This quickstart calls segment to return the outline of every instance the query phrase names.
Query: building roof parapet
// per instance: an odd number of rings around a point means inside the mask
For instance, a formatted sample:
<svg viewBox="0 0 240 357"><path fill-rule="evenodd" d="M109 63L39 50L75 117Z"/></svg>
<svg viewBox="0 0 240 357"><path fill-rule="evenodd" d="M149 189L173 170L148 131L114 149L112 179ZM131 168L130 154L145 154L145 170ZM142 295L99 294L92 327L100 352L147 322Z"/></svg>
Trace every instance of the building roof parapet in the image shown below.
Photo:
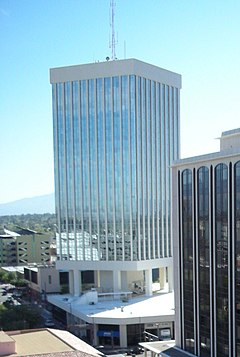
<svg viewBox="0 0 240 357"><path fill-rule="evenodd" d="M135 75L144 77L162 83L174 86L181 89L181 75L159 67L147 63L136 59L123 59L125 60L109 61L92 63L55 68L50 69L50 83L59 83L63 82L81 80L92 79L125 75Z"/></svg>

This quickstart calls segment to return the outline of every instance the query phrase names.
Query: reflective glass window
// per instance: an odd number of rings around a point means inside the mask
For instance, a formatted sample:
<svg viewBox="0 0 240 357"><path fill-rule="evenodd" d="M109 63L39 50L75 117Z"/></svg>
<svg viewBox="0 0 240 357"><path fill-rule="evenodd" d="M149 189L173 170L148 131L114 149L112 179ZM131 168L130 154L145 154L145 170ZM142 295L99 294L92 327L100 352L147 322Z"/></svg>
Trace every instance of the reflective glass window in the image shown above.
<svg viewBox="0 0 240 357"><path fill-rule="evenodd" d="M87 81L83 80L80 83L80 110L81 132L82 154L81 160L82 162L82 203L83 207L82 222L82 250L83 258L85 255L85 240L84 238L86 234L89 234L89 179L90 181L89 174L89 140L88 119L87 112L88 104L88 100Z"/></svg>
<svg viewBox="0 0 240 357"><path fill-rule="evenodd" d="M183 289L184 297L183 295L184 317L184 326L185 348L189 353L194 353L194 342L195 338L194 333L194 312L193 307L194 303L193 296L193 222L192 201L192 197L193 183L192 174L191 170L187 169L182 172L182 236L183 258Z"/></svg>
<svg viewBox="0 0 240 357"><path fill-rule="evenodd" d="M74 155L73 159L74 163L74 171L75 193L74 191L75 197L75 215L76 213L75 220L76 218L75 228L77 232L81 231L81 203L81 183L82 179L81 170L81 138L80 134L81 130L79 116L80 118L79 107L79 82L74 80L73 85L73 90L72 88L73 94L73 147Z"/></svg>
<svg viewBox="0 0 240 357"><path fill-rule="evenodd" d="M161 156L160 160L161 174L161 242L162 240L161 250L162 256L165 256L166 252L165 245L166 247L166 164L166 152L165 154L166 146L165 121L165 85L161 85L160 111L161 113L161 125L160 129L161 135L160 141L161 139L161 148L160 152Z"/></svg>
<svg viewBox="0 0 240 357"><path fill-rule="evenodd" d="M197 175L198 195L198 265L199 279L198 277L199 285L199 332L201 356L205 357L210 356L211 349L210 338L211 338L210 333L210 264L209 223L209 169L206 167L201 167L198 171Z"/></svg>
<svg viewBox="0 0 240 357"><path fill-rule="evenodd" d="M115 251L116 249L115 255L117 260L122 260L123 255L122 248L122 198L121 179L122 175L121 174L122 170L121 165L121 131L120 100L120 93L121 83L119 77L113 77L113 86L114 90L113 95L113 110L114 142L114 180L115 198L114 196L115 202Z"/></svg>
<svg viewBox="0 0 240 357"><path fill-rule="evenodd" d="M107 229L106 254L108 260L113 260L114 255L113 254L114 250L113 249L113 215L113 171L113 150L112 119L112 83L111 78L105 78L104 81L105 106L105 127L106 149L106 179L107 197L106 195L107 201Z"/></svg>
<svg viewBox="0 0 240 357"><path fill-rule="evenodd" d="M235 215L234 220L235 224L234 228L235 236L235 318L236 324L235 322L236 344L236 352L237 356L240 355L240 161L235 164L234 173L235 190L234 195L235 199L234 204L234 213Z"/></svg>
<svg viewBox="0 0 240 357"><path fill-rule="evenodd" d="M228 332L229 327L228 312L228 167L224 164L218 164L215 169L215 229L216 235L215 239L216 259L216 321L217 330L216 332L217 344L217 354L219 357L224 356L228 356L229 333Z"/></svg>
<svg viewBox="0 0 240 357"><path fill-rule="evenodd" d="M137 261L138 255L138 243L137 224L138 220L137 215L137 161L136 152L137 150L136 131L136 76L130 76L130 151L130 158L131 180L131 186L130 190L131 192L130 196L131 212L131 220L132 218L131 227L132 249L133 259Z"/></svg>
<svg viewBox="0 0 240 357"><path fill-rule="evenodd" d="M136 90L137 88L137 103L136 107L137 111L137 119L136 123L137 135L137 174L138 172L137 181L137 187L138 189L137 194L138 216L138 235L139 243L138 241L139 251L139 255L140 259L144 259L144 255L143 224L143 190L142 167L142 109L141 111L142 105L142 93L141 78L137 76Z"/></svg>
<svg viewBox="0 0 240 357"><path fill-rule="evenodd" d="M131 260L131 246L130 223L130 178L131 180L130 171L130 162L129 158L130 148L129 113L129 76L121 76L122 101L122 108L121 112L122 118L122 155L123 187L123 208L124 220L123 224L124 228L124 237L123 235L124 243L124 260Z"/></svg>

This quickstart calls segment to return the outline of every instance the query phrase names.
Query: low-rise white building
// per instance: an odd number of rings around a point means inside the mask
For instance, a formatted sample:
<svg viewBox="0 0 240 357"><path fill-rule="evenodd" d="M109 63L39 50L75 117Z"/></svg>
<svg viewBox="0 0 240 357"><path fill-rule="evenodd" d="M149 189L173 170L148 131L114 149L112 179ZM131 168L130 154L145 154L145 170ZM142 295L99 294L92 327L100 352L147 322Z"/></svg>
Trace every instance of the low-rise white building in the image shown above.
<svg viewBox="0 0 240 357"><path fill-rule="evenodd" d="M53 308L53 314L59 310L66 312L67 327L72 332L82 338L86 338L90 343L96 346L100 345L123 348L135 345L140 341L156 339L162 340L174 338L174 324L175 314L173 293L158 292L149 298L144 295L137 296L131 292L107 293L99 293L94 289L77 297L69 294L65 295L48 295L48 302L52 304Z"/></svg>

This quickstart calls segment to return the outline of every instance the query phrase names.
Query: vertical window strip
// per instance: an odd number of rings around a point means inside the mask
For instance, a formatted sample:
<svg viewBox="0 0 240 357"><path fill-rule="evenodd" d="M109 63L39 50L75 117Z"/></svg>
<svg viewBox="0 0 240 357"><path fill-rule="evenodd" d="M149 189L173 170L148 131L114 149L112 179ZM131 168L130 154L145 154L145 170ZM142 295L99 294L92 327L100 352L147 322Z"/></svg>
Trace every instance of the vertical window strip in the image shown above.
<svg viewBox="0 0 240 357"><path fill-rule="evenodd" d="M191 353L194 353L194 347L195 343L194 338L194 323L193 319L194 313L194 306L193 283L193 270L194 266L193 245L193 196L192 198L193 190L193 177L191 169L185 169L182 173L182 184L183 198L182 202L183 222L183 241L182 239L183 245L183 271L184 277L183 282L183 286L184 316L184 330L185 350Z"/></svg>
<svg viewBox="0 0 240 357"><path fill-rule="evenodd" d="M131 149L132 151L132 145L135 145L135 143L132 143L131 136L131 119L132 121L131 114L131 79L129 75L128 78L127 83L128 103L128 154L128 160L129 180L129 200L128 205L129 203L129 216L128 218L130 222L129 223L129 228L127 228L131 231L129 233L129 237L130 243L129 241L130 247L129 246L130 253L128 259L132 261L133 259L133 224L132 219L133 221L132 202L132 165L133 161L132 154Z"/></svg>
<svg viewBox="0 0 240 357"><path fill-rule="evenodd" d="M72 239L70 241L70 237L72 238L72 220L70 219L71 205L71 186L72 182L71 181L72 177L71 156L71 143L70 139L71 131L70 124L71 126L70 109L70 82L66 82L64 85L64 89L65 93L64 94L65 108L64 112L65 124L65 139L66 171L66 230L67 234L68 252L68 259L71 260L72 258Z"/></svg>
<svg viewBox="0 0 240 357"><path fill-rule="evenodd" d="M229 307L228 290L228 259L227 261L228 253L228 242L229 238L228 234L229 230L228 221L229 212L228 210L229 206L228 197L228 167L224 164L218 164L215 168L215 187L216 191L215 198L215 236L216 262L215 266L216 270L216 319L217 329L216 333L217 339L217 354L220 355L224 353L229 346L229 332L228 311Z"/></svg>
<svg viewBox="0 0 240 357"><path fill-rule="evenodd" d="M98 188L98 194L99 198L98 205L99 209L98 216L98 240L97 244L98 258L100 259L103 255L101 250L102 248L103 235L105 224L104 220L105 202L104 168L104 132L103 128L104 124L104 114L103 105L104 101L103 92L104 83L102 78L96 80L96 109L97 131L97 139L96 139L98 147L97 148L98 159L97 162L98 162L97 169L98 169L97 176L98 184L97 182Z"/></svg>
<svg viewBox="0 0 240 357"><path fill-rule="evenodd" d="M197 322L198 330L197 334L198 354L204 356L210 353L211 346L210 341L210 299L210 288L211 284L210 275L210 257L209 253L210 245L209 246L210 228L209 220L210 218L210 210L209 191L210 187L209 174L209 169L204 166L198 169L197 196L198 200L197 207L197 220L198 224L197 231L197 259L197 272L196 276L198 293L197 294L197 315L199 318Z"/></svg>
<svg viewBox="0 0 240 357"><path fill-rule="evenodd" d="M96 116L95 107L95 81L96 80L92 79L88 81L88 120L89 126L88 124L89 132L89 169L90 177L89 175L90 189L90 193L89 197L90 205L89 204L90 212L90 223L88 251L87 260L94 260L94 253L93 246L95 249L95 245L97 230L97 178L96 174L97 166L96 155L97 149L96 142L95 137L96 139L96 125L95 114Z"/></svg>
<svg viewBox="0 0 240 357"><path fill-rule="evenodd" d="M115 211L114 215L115 221L115 247L114 245L115 253L115 259L118 260L120 259L122 254L121 247L121 240L122 236L121 229L122 225L121 212L122 212L121 205L121 191L120 158L121 153L120 152L120 105L119 100L120 94L119 96L120 90L120 76L113 78L114 89L113 104L113 112L114 126L113 130L114 140L113 139L114 146L113 151L114 159L113 163L114 171L114 199Z"/></svg>
<svg viewBox="0 0 240 357"><path fill-rule="evenodd" d="M210 245L210 298L210 325L211 341L213 341L211 344L211 355L215 357L216 345L216 317L215 319L216 313L216 308L215 304L216 298L216 290L215 267L215 229L214 225L215 215L215 206L214 202L215 192L215 184L214 171L212 166L210 166L210 188L209 192L210 222L210 235L209 239Z"/></svg>
<svg viewBox="0 0 240 357"><path fill-rule="evenodd" d="M152 132L151 137L152 135L152 164L151 162L152 170L152 188L151 192L152 208L151 207L152 213L152 226L151 231L152 251L153 251L152 256L153 259L156 259L157 255L157 248L158 244L157 237L158 237L156 227L157 229L156 222L156 201L157 199L156 180L157 165L156 158L156 83L155 81L151 81L151 85L152 89L151 93L152 99L151 112Z"/></svg>
<svg viewBox="0 0 240 357"><path fill-rule="evenodd" d="M198 272L197 265L197 251L198 251L197 247L196 226L196 176L196 172L194 167L193 169L192 176L193 174L192 183L192 230L193 252L193 282L194 282L193 286L193 290L194 320L194 352L196 355L198 348L198 343L197 339L198 333L198 325L197 304L197 296L198 292L197 285L197 270Z"/></svg>
<svg viewBox="0 0 240 357"><path fill-rule="evenodd" d="M73 113L73 82L70 82L70 111L71 125L70 123L71 131L71 156L72 176L71 198L72 206L72 210L73 228L74 244L72 248L73 254L74 252L74 258L72 259L76 260L77 258L77 243L76 222L76 204L75 200L76 194L75 195L76 190L75 179L75 162L74 157L75 159L74 140L74 134Z"/></svg>
<svg viewBox="0 0 240 357"><path fill-rule="evenodd" d="M84 260L88 260L88 251L90 248L92 233L92 214L91 216L92 211L91 192L91 169L90 148L90 124L89 105L89 101L90 103L89 96L89 80L87 80L86 83L86 127L87 133L86 131L87 151L87 174L88 172L87 194L88 208L88 213L89 231L89 235L87 245L87 250L85 245L85 251Z"/></svg>
<svg viewBox="0 0 240 357"><path fill-rule="evenodd" d="M103 259L108 261L108 228L108 204L107 185L107 163L106 154L107 156L106 149L106 92L107 94L106 87L106 78L104 79L103 94L103 101L104 105L103 110L104 116L103 120L104 124L103 126L104 134L104 185L105 191L104 189L105 197L105 242L101 242L104 243L105 243L105 252L104 250L105 259Z"/></svg>
<svg viewBox="0 0 240 357"><path fill-rule="evenodd" d="M232 353L235 348L235 344L233 344L233 332L232 319L233 315L232 313L234 309L233 306L233 285L234 285L232 280L233 276L233 271L232 267L235 267L234 260L232 256L233 249L234 243L234 231L232 223L233 215L232 216L233 208L233 195L232 197L233 185L232 164L233 163L229 162L228 167L228 189L227 193L228 197L228 238L229 236L228 243L228 314L229 336L229 357L236 356Z"/></svg>
<svg viewBox="0 0 240 357"><path fill-rule="evenodd" d="M146 191L147 197L146 201L147 211L147 258L151 260L151 243L150 226L151 222L150 218L151 214L151 89L150 80L147 80L146 83L146 138Z"/></svg>
<svg viewBox="0 0 240 357"><path fill-rule="evenodd" d="M79 238L78 259L79 260L83 259L84 239L85 234L84 233L85 228L84 221L84 206L83 201L84 197L83 188L83 174L82 159L83 155L82 148L82 119L83 121L81 110L81 103L83 94L82 93L81 82L78 83L79 91L79 101L78 105L79 121L79 156L80 176L80 180L79 178L80 184L80 189L79 187L80 193L80 208L81 212L80 219L81 228L80 233L81 231L81 237Z"/></svg>
<svg viewBox="0 0 240 357"><path fill-rule="evenodd" d="M162 257L165 257L165 241L166 237L165 214L165 197L166 183L165 178L166 180L165 173L166 162L165 159L165 107L165 85L161 83L161 152L161 204L161 227L162 232L161 236L162 250Z"/></svg>
<svg viewBox="0 0 240 357"><path fill-rule="evenodd" d="M125 249L124 242L124 196L123 167L123 134L122 121L123 117L122 113L123 93L122 95L123 87L123 78L121 75L120 80L119 86L120 94L120 106L119 104L120 112L120 118L119 116L120 122L120 165L121 177L120 182L121 202L121 220L122 224L121 241L121 248L122 253L121 260L124 260L124 253Z"/></svg>
<svg viewBox="0 0 240 357"><path fill-rule="evenodd" d="M213 308L212 311L213 311L212 315L213 337L213 346L214 356L218 356L216 355L217 347L217 334L216 332L217 328L216 317L217 313L216 308L216 229L215 225L216 219L216 208L215 204L216 190L216 183L215 185L216 180L214 168L212 168L212 212L213 210L212 217L212 224L213 228L212 235L212 252L211 250L212 256L212 280L213 278L212 285L212 304Z"/></svg>
<svg viewBox="0 0 240 357"><path fill-rule="evenodd" d="M67 250L66 251L68 261L69 259L69 242L68 221L68 213L67 204L68 200L67 191L67 164L66 143L66 113L65 92L65 84L63 85L62 98L62 105L63 103L62 110L63 114L62 118L63 122L63 151L64 155L63 159L64 165L64 175L63 192L64 196L63 200L64 204L64 220L66 236L66 245Z"/></svg>
<svg viewBox="0 0 240 357"><path fill-rule="evenodd" d="M136 163L137 181L136 179L137 188L136 192L137 198L137 225L138 247L138 253L137 257L140 261L142 257L141 240L142 242L141 227L141 196L142 198L141 171L140 167L141 159L141 139L140 135L141 131L141 120L140 122L141 114L141 94L140 81L140 77L137 77L136 80L136 141L137 139L136 144L137 149L136 156Z"/></svg>
<svg viewBox="0 0 240 357"><path fill-rule="evenodd" d="M160 122L161 118L160 107L160 83L156 83L156 100L155 98L156 104L156 118L155 116L156 124L155 123L156 131L156 159L155 163L156 181L156 223L155 230L156 228L157 248L157 258L161 258L160 247L160 241L161 237L160 226L160 215L161 185L161 174L160 170L161 164L161 146L160 148L161 142L161 129Z"/></svg>
<svg viewBox="0 0 240 357"><path fill-rule="evenodd" d="M169 208L170 210L169 204L170 194L169 196L170 184L169 166L170 164L170 123L169 123L171 119L169 110L170 108L170 92L169 87L167 84L165 87L166 91L165 98L165 136L166 140L165 143L166 145L164 149L166 154L165 171L165 178L166 176L165 183L166 187L165 194L165 230L166 234L165 239L165 249L164 256L167 257L169 256L169 240L170 230L169 223L170 225L169 218Z"/></svg>
<svg viewBox="0 0 240 357"><path fill-rule="evenodd" d="M143 247L143 259L146 260L146 235L145 237L146 232L145 228L146 216L146 188L145 183L146 177L146 173L144 168L146 164L145 149L146 151L146 139L144 135L144 130L143 130L146 126L146 108L145 110L146 96L145 79L141 77L141 114L142 129L141 134L142 146L142 203L143 207L142 220L142 227Z"/></svg>
<svg viewBox="0 0 240 357"><path fill-rule="evenodd" d="M53 83L52 88L52 92L53 114L53 121L54 143L54 155L55 161L54 159L55 181L55 200L57 219L57 234L58 232L57 241L57 254L62 260L62 253L61 230L60 208L60 189L59 176L60 178L59 169L59 140L58 131L59 133L58 116L59 116L57 108L58 108L58 85Z"/></svg>
<svg viewBox="0 0 240 357"><path fill-rule="evenodd" d="M136 104L137 100L136 95L136 76L131 75L130 78L130 128L131 138L130 142L131 148L131 178L132 176L131 183L131 208L132 230L132 251L131 260L138 260L138 242L139 238L137 234L137 181L138 177L137 156L137 139L136 124L137 120L136 113Z"/></svg>
<svg viewBox="0 0 240 357"><path fill-rule="evenodd" d="M233 278L233 311L232 315L233 337L233 355L239 356L240 352L240 293L239 289L240 281L240 268L239 270L240 262L240 160L234 164L234 175L233 206L233 211L235 214L233 218L233 224L234 230L233 232L234 236L232 248L232 258L234 263L232 264Z"/></svg>
<svg viewBox="0 0 240 357"><path fill-rule="evenodd" d="M178 201L179 223L179 261L180 283L180 322L181 344L181 349L185 349L184 318L184 270L183 263L184 259L183 248L183 204L182 206L183 198L183 187L182 172L178 170L178 192L179 192L178 196Z"/></svg>
<svg viewBox="0 0 240 357"><path fill-rule="evenodd" d="M86 106L87 102L86 97L87 93L86 88L86 80L82 80L80 83L80 125L81 145L80 149L81 153L81 158L80 156L81 164L81 177L82 183L81 187L82 191L81 190L82 216L82 236L80 241L81 249L80 256L80 260L85 260L85 243L87 232L89 228L87 222L87 217L86 212L88 208L87 203L88 205L87 196L87 183L88 179L86 163L87 161L87 155L86 150L87 152L86 129L87 122L86 113L87 111Z"/></svg>
<svg viewBox="0 0 240 357"><path fill-rule="evenodd" d="M112 78L111 81L111 94L112 92L111 101L111 126L112 146L112 192L111 192L113 203L113 220L112 235L113 243L112 247L113 251L113 259L116 260L117 258L117 254L116 233L116 210L115 189L115 156L114 158L115 146L116 144L114 138L115 138L114 117L114 99L115 89L116 91L114 84L114 78Z"/></svg>
<svg viewBox="0 0 240 357"><path fill-rule="evenodd" d="M172 256L172 243L171 236L172 238L171 227L171 182L170 167L172 164L174 157L174 150L175 146L174 137L174 123L175 125L174 118L174 87L170 86L169 87L169 116L168 120L169 124L169 150L170 154L169 161L170 161L167 169L169 177L169 183L168 202L168 206L169 204L168 211L168 218L169 222L168 227L169 227L168 240L168 256Z"/></svg>
<svg viewBox="0 0 240 357"><path fill-rule="evenodd" d="M99 256L99 252L100 228L100 224L99 219L100 221L99 215L100 217L99 198L99 163L98 158L99 154L98 149L98 119L97 115L98 111L97 94L97 79L95 79L94 82L94 119L95 131L94 135L95 149L95 161L96 159L95 173L96 181L95 179L96 187L96 212L97 216L96 218L97 222L96 223L97 227L96 232L96 236L97 242L95 242L94 246L94 250L98 249L97 250ZM93 260L97 258L93 254Z"/></svg>

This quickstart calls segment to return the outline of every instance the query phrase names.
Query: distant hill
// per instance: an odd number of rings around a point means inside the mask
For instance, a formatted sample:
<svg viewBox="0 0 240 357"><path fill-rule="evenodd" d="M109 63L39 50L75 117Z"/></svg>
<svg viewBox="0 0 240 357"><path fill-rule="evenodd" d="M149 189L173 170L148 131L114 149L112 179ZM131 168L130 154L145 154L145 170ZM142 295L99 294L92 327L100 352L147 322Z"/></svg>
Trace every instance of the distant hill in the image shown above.
<svg viewBox="0 0 240 357"><path fill-rule="evenodd" d="M32 214L55 213L55 202L54 193L50 194L29 198L27 198L8 203L0 204L0 216L11 215Z"/></svg>

